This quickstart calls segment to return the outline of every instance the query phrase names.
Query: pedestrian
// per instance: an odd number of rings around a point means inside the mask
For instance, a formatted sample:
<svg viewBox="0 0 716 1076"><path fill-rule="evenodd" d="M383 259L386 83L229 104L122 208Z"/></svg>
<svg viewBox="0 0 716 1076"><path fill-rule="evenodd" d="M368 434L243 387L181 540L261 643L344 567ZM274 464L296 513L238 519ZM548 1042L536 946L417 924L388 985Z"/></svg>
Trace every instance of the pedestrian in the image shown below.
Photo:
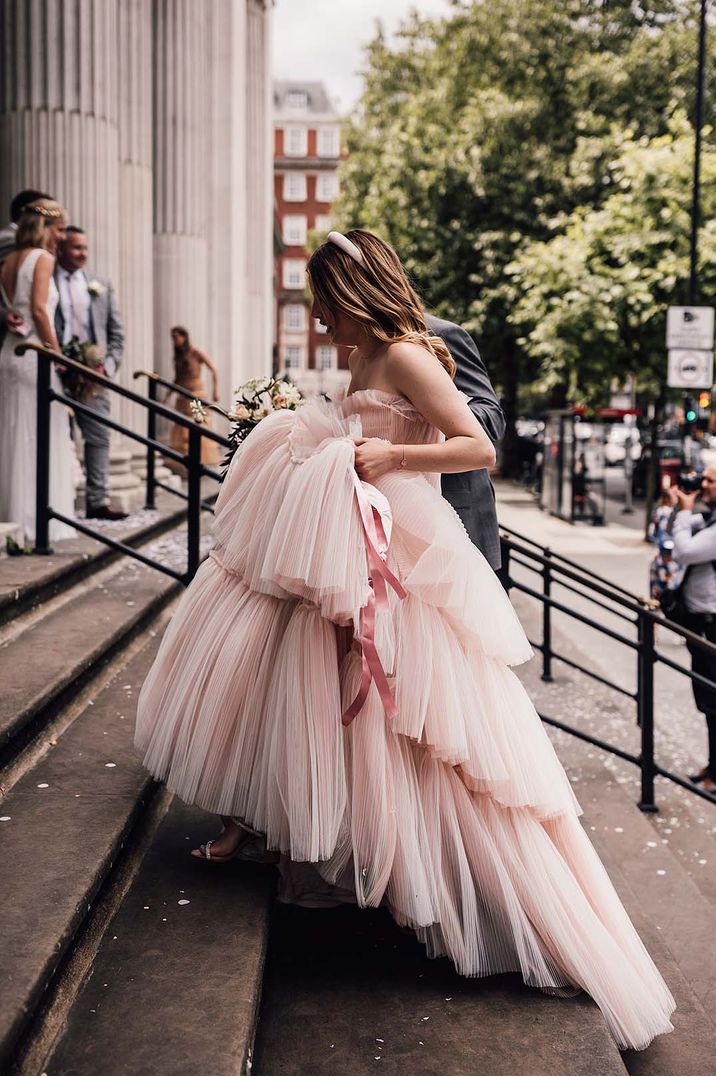
<svg viewBox="0 0 716 1076"><path fill-rule="evenodd" d="M427 329L444 341L456 366L454 385L467 397L468 405L494 446L498 444L505 432L505 416L492 386L485 364L473 339L463 328L451 322L431 316L426 316ZM457 473L446 473L441 476L441 493L457 512L470 539L497 573L501 567L501 554L494 488L487 470L483 469Z"/></svg>
<svg viewBox="0 0 716 1076"><path fill-rule="evenodd" d="M32 203L41 200L52 201L52 196L43 192L31 189L27 189L20 192L12 199L9 209L10 222L0 230L0 265L4 262L8 255L16 249L17 228L22 214L25 208ZM16 310L11 307L0 292L0 348L7 331L15 333L22 327L22 319Z"/></svg>
<svg viewBox="0 0 716 1076"><path fill-rule="evenodd" d="M673 524L672 532L676 559L685 570L681 586L686 612L679 620L685 628L716 645L716 466L708 466L704 472L700 491L689 492L673 487L669 490L670 503L678 508ZM698 772L688 778L708 792L716 793L716 656L692 643L686 642L692 658L692 671L715 683L713 688L692 680L692 687L696 705L705 717L708 734L708 763ZM706 515L694 513L695 502L699 497L708 511Z"/></svg>
<svg viewBox="0 0 716 1076"><path fill-rule="evenodd" d="M684 572L674 555L674 545L672 529L676 511L668 490L662 490L653 511L649 529L649 538L655 547L649 569L650 587L650 597L659 603L667 590L676 590L681 584Z"/></svg>
<svg viewBox="0 0 716 1076"><path fill-rule="evenodd" d="M123 356L124 332L112 284L107 279L96 276L87 270L88 246L86 234L81 227L69 225L65 238L58 248L58 264L55 270L55 280L61 297L55 316L55 325L60 347L69 344L72 339L97 345L102 354L102 364L98 371L110 379L115 378ZM127 513L111 507L109 485L110 447L110 428L77 409L76 417L83 438L86 485L86 517L113 521L126 519ZM101 386L83 402L99 415L110 417L111 405L108 391Z"/></svg>
<svg viewBox="0 0 716 1076"><path fill-rule="evenodd" d="M214 403L218 402L218 374L215 364L200 350L191 344L188 331L183 326L176 326L171 329L170 333L174 348L174 382L180 387L192 393L193 397L203 401L207 399L203 378L203 367L209 370L212 380L212 399ZM186 456L189 446L189 430L184 426L174 423L170 437L170 447ZM219 445L209 438L201 437L201 462L209 466L213 466L219 463ZM191 400L179 393L174 393L174 408L188 418L192 418ZM203 424L204 429L211 428L207 417ZM166 399L173 394L169 392Z"/></svg>

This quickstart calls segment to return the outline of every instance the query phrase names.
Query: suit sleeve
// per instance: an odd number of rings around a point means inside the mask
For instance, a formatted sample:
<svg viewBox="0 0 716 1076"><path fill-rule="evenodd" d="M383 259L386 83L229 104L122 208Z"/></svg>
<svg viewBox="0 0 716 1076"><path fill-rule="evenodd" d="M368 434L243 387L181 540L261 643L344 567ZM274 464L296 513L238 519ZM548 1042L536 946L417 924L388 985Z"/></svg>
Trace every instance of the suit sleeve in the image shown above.
<svg viewBox="0 0 716 1076"><path fill-rule="evenodd" d="M122 361L124 346L124 328L119 312L113 287L109 283L108 291L107 338L107 350L105 358L105 368L109 376L113 377Z"/></svg>
<svg viewBox="0 0 716 1076"><path fill-rule="evenodd" d="M504 434L506 424L504 414L490 381L485 365L471 336L462 328L455 326L445 331L443 338L457 364L457 370L454 382L457 388L469 398L469 406L493 442L498 442Z"/></svg>

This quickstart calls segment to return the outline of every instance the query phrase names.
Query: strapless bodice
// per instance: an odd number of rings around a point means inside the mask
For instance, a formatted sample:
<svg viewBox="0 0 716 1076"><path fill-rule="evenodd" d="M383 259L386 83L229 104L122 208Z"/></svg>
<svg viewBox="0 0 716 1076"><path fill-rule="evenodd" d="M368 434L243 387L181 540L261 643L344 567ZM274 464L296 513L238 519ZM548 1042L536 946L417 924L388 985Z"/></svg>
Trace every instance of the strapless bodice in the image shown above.
<svg viewBox="0 0 716 1076"><path fill-rule="evenodd" d="M376 389L362 389L348 394L344 392L336 394L333 399L334 406L347 418L356 414L361 420L362 436L383 438L397 444L422 444L437 443L443 440L443 434L417 411L413 405L406 397Z"/></svg>

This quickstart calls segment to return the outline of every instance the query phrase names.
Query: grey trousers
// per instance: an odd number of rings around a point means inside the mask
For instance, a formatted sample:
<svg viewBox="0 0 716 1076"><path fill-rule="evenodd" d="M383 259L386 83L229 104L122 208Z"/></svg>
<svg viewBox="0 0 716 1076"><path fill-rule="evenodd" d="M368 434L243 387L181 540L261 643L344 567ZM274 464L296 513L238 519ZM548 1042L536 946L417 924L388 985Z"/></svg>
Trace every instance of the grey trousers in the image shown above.
<svg viewBox="0 0 716 1076"><path fill-rule="evenodd" d="M76 412L75 416L84 439L84 457L86 480L86 508L89 512L110 504L109 488L110 428L84 414ZM100 413L109 416L111 404L107 395L103 393L92 397L87 406Z"/></svg>

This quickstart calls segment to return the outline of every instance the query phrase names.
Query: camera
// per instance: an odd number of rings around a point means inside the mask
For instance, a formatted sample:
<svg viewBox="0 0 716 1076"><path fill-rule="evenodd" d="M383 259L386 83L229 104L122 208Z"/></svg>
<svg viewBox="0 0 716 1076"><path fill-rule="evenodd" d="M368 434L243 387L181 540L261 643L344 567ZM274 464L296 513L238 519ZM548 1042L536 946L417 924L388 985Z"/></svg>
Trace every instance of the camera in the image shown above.
<svg viewBox="0 0 716 1076"><path fill-rule="evenodd" d="M702 476L697 473L684 471L679 473L677 481L678 490L688 494L700 491L702 483Z"/></svg>

